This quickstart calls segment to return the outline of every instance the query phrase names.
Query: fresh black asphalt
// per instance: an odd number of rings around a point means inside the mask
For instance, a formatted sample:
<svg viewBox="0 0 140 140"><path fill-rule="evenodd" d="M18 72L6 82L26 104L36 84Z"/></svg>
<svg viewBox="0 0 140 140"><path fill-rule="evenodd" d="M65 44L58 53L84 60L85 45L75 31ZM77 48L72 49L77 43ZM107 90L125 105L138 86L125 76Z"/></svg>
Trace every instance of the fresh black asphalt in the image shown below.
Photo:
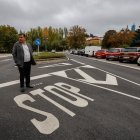
<svg viewBox="0 0 140 140"><path fill-rule="evenodd" d="M139 76L140 74L140 70L136 70L134 69L101 62L83 57L67 54L67 56L71 59L60 62L56 62L48 63L46 62L38 63L38 65L32 67L32 77L41 75L45 74L49 74L49 77L38 78L30 82L34 85L34 89L26 89L25 93L21 93L19 90L19 84L15 84L7 86L4 86L4 83L14 81L19 79L19 75L17 69L14 65L13 60L9 57L7 57L12 60L2 61L8 58L1 58L0 59L0 130L0 140L140 140L140 80ZM22 103L27 106L42 111L47 112L54 115L58 119L59 123L59 127L50 134L43 134L35 127L31 121L33 119L43 122L47 117L31 110L18 106L18 105L13 98L18 97L21 95L25 95L35 100L33 102L26 100ZM46 87L54 87L58 83L63 83L74 87L80 89L79 94L84 95L94 100L92 101L80 97L89 103L86 106L82 107L77 106L71 103L44 89ZM80 79L84 78L78 73L76 71L77 68L81 70L85 73L89 75L98 81L105 81L107 72L114 74L117 80L118 85L104 84L93 84L86 82L82 82ZM45 99L39 95L32 95L30 92L39 89L44 90L43 94L47 97L58 103L71 111L75 114L73 117L46 99ZM77 100L71 96L64 93L54 88L53 91L73 101ZM61 63L68 63L72 65L57 66L51 67L51 65L58 64ZM54 72L61 72L66 73L67 77L60 76L59 74L54 74ZM98 68L98 69L82 67L88 65ZM118 93L119 92L124 94L131 95L137 99L133 98ZM72 59L82 62L83 64L77 63L71 60ZM50 65L50 67L44 68L38 68L43 66L47 66ZM74 94L72 91L68 93ZM66 88L70 88L66 86Z"/></svg>

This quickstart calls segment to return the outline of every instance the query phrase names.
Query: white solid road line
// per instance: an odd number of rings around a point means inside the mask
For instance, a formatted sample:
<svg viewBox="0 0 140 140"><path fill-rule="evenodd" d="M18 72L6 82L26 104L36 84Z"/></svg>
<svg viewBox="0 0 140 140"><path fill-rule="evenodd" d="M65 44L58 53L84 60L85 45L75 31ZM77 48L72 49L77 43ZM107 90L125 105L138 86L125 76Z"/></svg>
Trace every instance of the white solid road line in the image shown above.
<svg viewBox="0 0 140 140"><path fill-rule="evenodd" d="M0 88L6 87L9 86L14 85L19 83L19 80L14 80L16 81L12 81L0 84Z"/></svg>
<svg viewBox="0 0 140 140"><path fill-rule="evenodd" d="M39 67L37 68L45 68L54 67L65 66L69 66L73 64L67 63L60 63L56 64L50 65Z"/></svg>
<svg viewBox="0 0 140 140"><path fill-rule="evenodd" d="M2 83L0 84L0 88L11 86L19 83L21 81L17 80L13 80L15 81L5 82L7 83ZM47 77L52 76L48 74L42 74L44 75L40 75L31 77L31 80L34 80Z"/></svg>
<svg viewBox="0 0 140 140"><path fill-rule="evenodd" d="M85 57L82 58L89 59L95 61L103 62L106 63L110 63L111 64L120 66L129 68L137 70L140 70L140 67L134 67L122 64L123 63L119 64L121 63L116 63L109 61L101 60L93 58ZM79 61L78 63L83 63ZM76 57L80 57L82 56L78 56ZM76 59L75 63L77 61ZM71 58L70 60L72 60ZM74 59L73 58L73 60L74 60Z"/></svg>
<svg viewBox="0 0 140 140"><path fill-rule="evenodd" d="M98 61L112 64L125 67L137 70L140 70L140 68L138 67L134 67L122 64L118 63L110 62L111 61L100 60L89 58L90 59Z"/></svg>

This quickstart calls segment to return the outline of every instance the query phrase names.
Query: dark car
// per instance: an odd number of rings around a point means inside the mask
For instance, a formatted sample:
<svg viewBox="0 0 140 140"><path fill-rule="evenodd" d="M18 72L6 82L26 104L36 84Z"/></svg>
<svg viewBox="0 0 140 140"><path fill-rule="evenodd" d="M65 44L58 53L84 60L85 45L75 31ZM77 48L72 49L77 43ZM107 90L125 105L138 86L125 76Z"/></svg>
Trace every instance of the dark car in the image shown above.
<svg viewBox="0 0 140 140"><path fill-rule="evenodd" d="M95 57L98 58L106 58L106 56L108 52L108 50L106 49L100 49L102 50L98 50L95 54Z"/></svg>
<svg viewBox="0 0 140 140"><path fill-rule="evenodd" d="M124 48L112 48L110 49L109 49L108 53L106 55L106 60L119 60L120 53L123 52Z"/></svg>
<svg viewBox="0 0 140 140"><path fill-rule="evenodd" d="M137 62L138 59L140 55L140 47L128 47L123 50L125 51L121 53L119 58L119 62L127 61L128 62Z"/></svg>
<svg viewBox="0 0 140 140"><path fill-rule="evenodd" d="M85 54L85 50L83 49L79 50L78 51L78 55L84 56L83 55Z"/></svg>

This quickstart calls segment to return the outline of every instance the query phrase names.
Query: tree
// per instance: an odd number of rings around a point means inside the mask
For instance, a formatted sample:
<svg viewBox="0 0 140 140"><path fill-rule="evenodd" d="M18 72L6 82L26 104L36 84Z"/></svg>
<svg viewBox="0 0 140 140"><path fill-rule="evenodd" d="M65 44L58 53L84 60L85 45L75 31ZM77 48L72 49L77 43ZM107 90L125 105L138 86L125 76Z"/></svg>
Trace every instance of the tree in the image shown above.
<svg viewBox="0 0 140 140"><path fill-rule="evenodd" d="M57 29L55 28L49 27L48 30L48 41L47 39L48 44L47 42L48 50L56 49L54 50L63 50L63 47L61 42L63 41L63 35L64 33L62 28Z"/></svg>
<svg viewBox="0 0 140 140"><path fill-rule="evenodd" d="M134 33L136 34L131 43L131 46L140 46L140 29L139 29Z"/></svg>
<svg viewBox="0 0 140 140"><path fill-rule="evenodd" d="M114 30L110 30L106 32L103 39L102 44L103 47L105 48L109 48L113 47L113 44L115 44L115 41L113 37L115 36L117 32ZM114 43L111 43L111 39L113 42Z"/></svg>
<svg viewBox="0 0 140 140"><path fill-rule="evenodd" d="M127 29L123 30L122 29L119 33L118 31L117 38L118 46L130 46L136 34L136 33Z"/></svg>
<svg viewBox="0 0 140 140"><path fill-rule="evenodd" d="M0 51L2 52L6 52L11 53L14 43L17 41L18 37L18 33L16 29L15 28L8 25L7 26L5 25L1 25L0 28Z"/></svg>
<svg viewBox="0 0 140 140"><path fill-rule="evenodd" d="M41 41L40 50L45 50L44 40L43 35L43 29L40 27L36 28L33 29L32 27L31 29L28 33L27 31L27 38L29 43L30 41L30 43L33 47L34 50L37 50L37 46L35 45L35 41L36 39L40 39Z"/></svg>
<svg viewBox="0 0 140 140"><path fill-rule="evenodd" d="M74 25L76 26L71 27L68 33L68 37L67 38L68 44L70 48L75 48L76 49L80 48L85 45L86 38L85 40L86 32L87 31L83 28L78 26L79 25Z"/></svg>
<svg viewBox="0 0 140 140"><path fill-rule="evenodd" d="M131 42L132 42L134 37L135 37L136 33L131 31L127 28L124 30L119 31L121 32L117 32L114 30L110 30L106 32L103 40L102 44L104 48L119 47L121 47L130 46Z"/></svg>

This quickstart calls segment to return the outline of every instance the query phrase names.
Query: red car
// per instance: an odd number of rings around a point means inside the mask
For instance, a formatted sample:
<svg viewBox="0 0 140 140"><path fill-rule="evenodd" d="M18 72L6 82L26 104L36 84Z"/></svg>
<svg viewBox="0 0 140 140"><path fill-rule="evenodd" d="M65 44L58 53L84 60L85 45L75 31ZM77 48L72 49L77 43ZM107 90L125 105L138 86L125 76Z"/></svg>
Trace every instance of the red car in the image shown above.
<svg viewBox="0 0 140 140"><path fill-rule="evenodd" d="M128 47L123 50L125 51L121 53L119 58L119 62L127 61L128 62L137 62L137 61L140 56L140 47Z"/></svg>
<svg viewBox="0 0 140 140"><path fill-rule="evenodd" d="M113 48L109 49L109 50L106 56L106 60L119 60L120 53L124 51L124 48Z"/></svg>
<svg viewBox="0 0 140 140"><path fill-rule="evenodd" d="M104 49L100 49L102 50L98 50L95 54L95 57L98 58L106 58L106 53L107 55L108 50Z"/></svg>

